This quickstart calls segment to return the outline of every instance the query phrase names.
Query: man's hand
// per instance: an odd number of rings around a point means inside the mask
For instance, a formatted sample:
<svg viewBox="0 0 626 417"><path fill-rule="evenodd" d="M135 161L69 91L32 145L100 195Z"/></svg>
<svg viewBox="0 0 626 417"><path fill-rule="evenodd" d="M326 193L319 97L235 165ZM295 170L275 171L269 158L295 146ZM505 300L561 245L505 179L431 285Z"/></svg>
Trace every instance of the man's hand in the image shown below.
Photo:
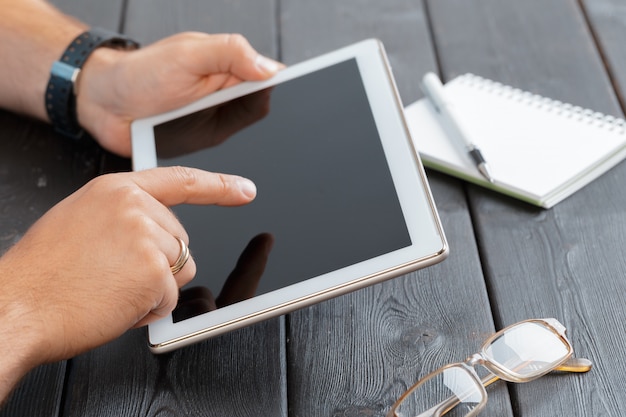
<svg viewBox="0 0 626 417"><path fill-rule="evenodd" d="M4 340L19 347L26 369L42 363L68 358L114 339L130 328L146 324L170 313L176 305L179 289L195 276L195 263L191 257L180 273L172 274L170 267L181 253L177 236L188 242L188 235L168 206L185 203L193 204L241 205L250 202L256 195L255 185L245 178L180 167L168 167L136 172L105 175L93 180L47 212L0 261L0 314L0 334Z"/></svg>
<svg viewBox="0 0 626 417"><path fill-rule="evenodd" d="M79 121L106 149L124 156L130 156L130 124L132 120L171 110L189 103L217 90L228 87L245 80L262 80L274 75L283 65L259 55L242 36L231 34L212 35L188 32L175 35L136 51L121 51L105 48L98 48L87 61L78 83L77 109Z"/></svg>

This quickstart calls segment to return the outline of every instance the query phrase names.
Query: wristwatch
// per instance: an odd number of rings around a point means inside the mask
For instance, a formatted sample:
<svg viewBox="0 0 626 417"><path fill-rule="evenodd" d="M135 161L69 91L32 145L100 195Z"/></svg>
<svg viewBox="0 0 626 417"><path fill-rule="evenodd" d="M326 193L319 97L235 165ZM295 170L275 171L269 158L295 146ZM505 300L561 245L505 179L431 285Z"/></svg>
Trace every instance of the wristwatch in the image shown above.
<svg viewBox="0 0 626 417"><path fill-rule="evenodd" d="M91 28L75 38L65 51L59 60L54 62L51 68L51 73L45 95L45 105L48 116L56 131L73 139L80 139L83 135L84 131L78 123L76 109L76 93L75 86L81 70L86 60L95 49L101 47L107 47L117 49L130 50L140 48L138 43L120 34L97 28Z"/></svg>

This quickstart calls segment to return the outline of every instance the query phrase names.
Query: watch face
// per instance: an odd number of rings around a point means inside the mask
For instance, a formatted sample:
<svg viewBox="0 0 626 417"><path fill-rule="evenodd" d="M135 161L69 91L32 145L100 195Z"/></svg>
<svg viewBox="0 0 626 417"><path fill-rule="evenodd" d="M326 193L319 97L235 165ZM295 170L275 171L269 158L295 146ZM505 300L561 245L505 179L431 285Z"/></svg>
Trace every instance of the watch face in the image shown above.
<svg viewBox="0 0 626 417"><path fill-rule="evenodd" d="M58 61L55 61L52 66L51 71L51 76L60 78L64 81L69 82L73 84L76 80L77 76L80 71L80 68L75 67L66 63Z"/></svg>

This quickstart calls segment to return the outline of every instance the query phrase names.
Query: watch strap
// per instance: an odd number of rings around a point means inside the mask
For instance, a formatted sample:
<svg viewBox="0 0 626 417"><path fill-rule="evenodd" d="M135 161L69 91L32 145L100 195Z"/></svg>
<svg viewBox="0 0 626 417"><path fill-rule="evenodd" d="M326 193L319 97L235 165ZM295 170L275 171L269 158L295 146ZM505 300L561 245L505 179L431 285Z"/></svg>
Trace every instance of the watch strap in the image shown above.
<svg viewBox="0 0 626 417"><path fill-rule="evenodd" d="M75 38L65 51L58 61L53 62L50 76L45 95L45 105L48 116L56 131L74 139L79 139L84 132L77 119L76 108L75 85L83 65L94 50L99 47L109 47L117 49L135 49L139 47L138 43L122 35L100 28L91 28Z"/></svg>

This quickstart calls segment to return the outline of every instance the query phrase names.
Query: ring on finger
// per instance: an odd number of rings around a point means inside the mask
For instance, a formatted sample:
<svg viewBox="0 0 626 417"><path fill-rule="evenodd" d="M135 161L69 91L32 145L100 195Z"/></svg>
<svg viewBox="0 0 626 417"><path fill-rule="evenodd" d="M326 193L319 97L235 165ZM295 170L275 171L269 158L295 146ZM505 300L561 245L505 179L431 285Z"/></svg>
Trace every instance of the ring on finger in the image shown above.
<svg viewBox="0 0 626 417"><path fill-rule="evenodd" d="M174 263L170 267L172 274L175 274L182 270L189 258L190 253L187 244L179 237L174 237L178 240L180 247L180 252L178 257Z"/></svg>

